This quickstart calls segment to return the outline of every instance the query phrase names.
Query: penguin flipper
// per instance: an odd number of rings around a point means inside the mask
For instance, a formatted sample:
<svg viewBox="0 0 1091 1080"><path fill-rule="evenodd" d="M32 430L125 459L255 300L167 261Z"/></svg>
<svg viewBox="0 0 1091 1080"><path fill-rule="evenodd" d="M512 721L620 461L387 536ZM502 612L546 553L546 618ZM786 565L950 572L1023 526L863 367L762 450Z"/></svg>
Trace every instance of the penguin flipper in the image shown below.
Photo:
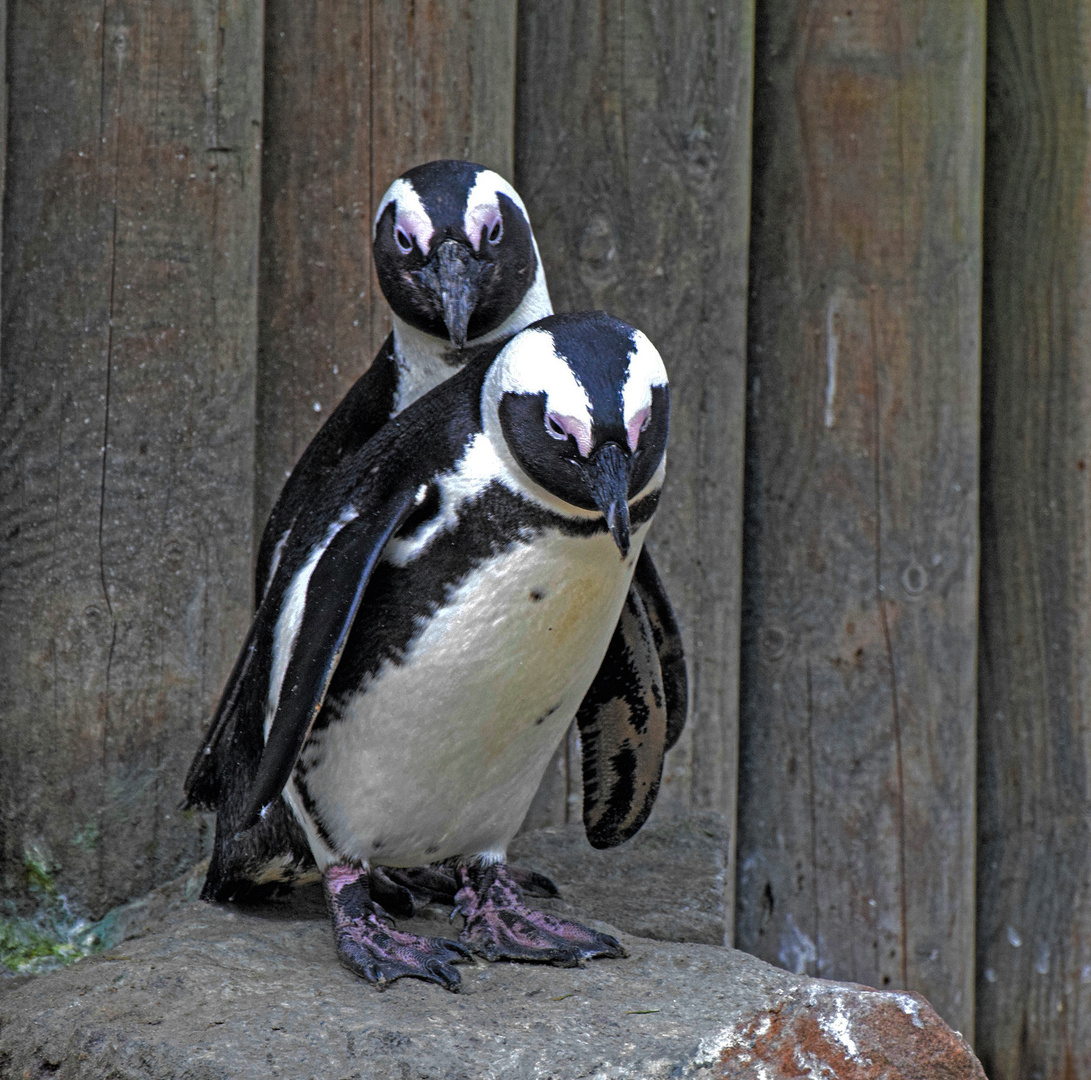
<svg viewBox="0 0 1091 1080"><path fill-rule="evenodd" d="M391 334L365 373L357 380L304 451L277 498L262 535L255 568L255 597L258 606L271 583L278 559L278 547L311 497L321 490L343 459L361 448L386 422L393 406L397 375ZM185 778L183 808L215 809L218 797L217 748L230 726L252 658L257 624L255 619L242 650L229 677L210 726Z"/></svg>
<svg viewBox="0 0 1091 1080"><path fill-rule="evenodd" d="M582 702L576 716L582 743L583 813L586 834L592 846L600 849L618 845L639 831L651 810L659 789L668 730L667 700L651 622L639 589L630 589L597 677Z"/></svg>
<svg viewBox="0 0 1091 1080"><path fill-rule="evenodd" d="M658 656L666 699L667 721L666 750L670 750L678 741L686 722L688 711L688 676L682 639L671 603L657 571L650 553L644 545L638 558L631 587L636 590L644 604Z"/></svg>
<svg viewBox="0 0 1091 1080"><path fill-rule="evenodd" d="M355 507L356 516L344 523L328 541L313 551L281 596L274 636L281 632L281 623L294 607L302 607L294 616L296 627L289 641L272 645L290 649L275 712L253 785L242 816L242 830L251 827L260 817L262 809L278 797L286 784L325 697L368 582L387 542L415 507L416 491L406 487L383 499L374 490L365 492L364 505Z"/></svg>
<svg viewBox="0 0 1091 1080"><path fill-rule="evenodd" d="M253 660L255 643L258 632L258 621L254 619L239 655L230 674L205 737L191 763L183 785L184 797L182 808L211 810L216 807L219 794L220 781L216 751L235 714Z"/></svg>
<svg viewBox="0 0 1091 1080"><path fill-rule="evenodd" d="M300 514L323 487L343 460L360 449L388 420L393 409L398 377L394 352L393 335L389 335L367 370L359 377L304 450L285 483L271 511L262 535L255 566L255 595L258 603L272 582L278 558L278 549Z"/></svg>

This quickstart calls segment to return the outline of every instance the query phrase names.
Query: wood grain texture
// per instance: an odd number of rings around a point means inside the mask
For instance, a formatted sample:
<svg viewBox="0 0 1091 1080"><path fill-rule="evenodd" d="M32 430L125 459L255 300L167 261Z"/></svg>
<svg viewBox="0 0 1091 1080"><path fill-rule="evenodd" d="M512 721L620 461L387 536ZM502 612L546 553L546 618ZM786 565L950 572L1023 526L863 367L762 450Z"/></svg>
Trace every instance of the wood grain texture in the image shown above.
<svg viewBox="0 0 1091 1080"><path fill-rule="evenodd" d="M522 0L519 10L516 152L516 182L530 210L557 311L602 307L644 330L661 351L670 372L673 410L668 483L650 543L684 629L693 700L687 730L668 758L656 813L713 809L733 818L737 761L738 628L753 9L749 0L712 3L603 0ZM534 807L541 821L566 813L559 799L556 805ZM578 791L579 769L568 780L568 794Z"/></svg>
<svg viewBox="0 0 1091 1080"><path fill-rule="evenodd" d="M346 391L367 368L390 328L388 308L375 279L370 250L370 223L379 199L393 178L414 165L437 158L469 158L511 177L514 97L515 0L409 0L270 0L266 7L265 145L263 183L256 501L256 520L263 525L291 467Z"/></svg>
<svg viewBox="0 0 1091 1080"><path fill-rule="evenodd" d="M1091 7L1086 1L1070 4L997 0L989 5L982 419L982 535L980 669L977 1050L991 1080L1064 1080L1091 1075L1091 659L1091 491L1091 150L1087 90L1091 77Z"/></svg>
<svg viewBox="0 0 1091 1080"><path fill-rule="evenodd" d="M97 913L178 873L201 851L200 822L178 814L179 784L248 619L252 486L261 72L261 6L251 0L194 0L175 4L15 2L8 6L9 161L4 219L2 352L0 356L0 508L5 540L0 576L0 748L3 893L24 896L24 857L38 853L78 908Z"/></svg>
<svg viewBox="0 0 1091 1080"><path fill-rule="evenodd" d="M801 972L923 992L947 1021L968 1034L973 1022L975 693L978 473L979 334L984 30L984 0L924 0L912 3L801 1L761 7L757 31L740 771L737 944L742 948Z"/></svg>

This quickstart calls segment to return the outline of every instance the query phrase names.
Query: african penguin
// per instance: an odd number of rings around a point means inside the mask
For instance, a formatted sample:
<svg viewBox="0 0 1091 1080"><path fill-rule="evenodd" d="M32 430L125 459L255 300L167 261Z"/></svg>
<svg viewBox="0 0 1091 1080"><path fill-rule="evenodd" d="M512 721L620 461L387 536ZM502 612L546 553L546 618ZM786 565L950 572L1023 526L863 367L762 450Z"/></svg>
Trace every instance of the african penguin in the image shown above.
<svg viewBox="0 0 1091 1080"><path fill-rule="evenodd" d="M276 503L264 531L256 566L256 595L260 600L288 531L303 506L343 455L361 447L384 422L467 363L476 347L506 338L552 311L545 276L525 205L515 189L496 172L464 160L438 160L414 167L393 182L381 199L373 222L372 251L379 285L392 310L393 331L366 372L353 386L300 458Z"/></svg>
<svg viewBox="0 0 1091 1080"><path fill-rule="evenodd" d="M659 354L641 332L600 313L546 317L518 334L491 357L481 357L403 411L361 448L344 456L311 512L292 529L242 650L253 662L237 667L235 744L262 743L258 770L236 821L245 831L285 797L323 876L341 962L380 985L408 975L458 989L457 963L473 951L488 957L571 964L588 957L625 955L614 938L528 908L505 863L505 850L529 806L551 755L588 693L617 628L663 481L669 416L668 380ZM411 867L445 860L458 878L457 909L466 919L458 943L398 932L372 895L368 866ZM667 734L663 709L646 713L632 749L653 743L660 765Z"/></svg>
<svg viewBox="0 0 1091 1080"><path fill-rule="evenodd" d="M464 161L438 161L414 168L395 181L383 196L374 220L373 249L379 282L392 307L394 330L367 372L359 379L302 455L271 513L261 541L256 570L256 595L261 600L295 522L309 515L341 459L358 450L392 416L475 357L491 358L516 330L551 310L544 274L524 204L512 187L494 172ZM686 671L680 636L669 601L647 551L641 551L632 588L601 676L597 678L578 714L584 749L584 815L589 838L597 847L617 844L638 830L654 801L661 761L634 756L628 744L644 712L667 710L668 749L683 728L687 704ZM293 818L277 805L258 828L236 837L235 820L261 751L260 741L245 745L229 737L238 701L226 692L186 779L187 805L218 810L214 856L203 895L218 900L254 898L315 876L309 850ZM413 898L450 898L456 889L453 877L440 868L419 872L399 871L393 884L379 867L374 875L389 885L386 903L405 907ZM553 884L533 875L520 879L548 894ZM243 685L235 670L227 687ZM242 655L239 664L251 663L251 654Z"/></svg>

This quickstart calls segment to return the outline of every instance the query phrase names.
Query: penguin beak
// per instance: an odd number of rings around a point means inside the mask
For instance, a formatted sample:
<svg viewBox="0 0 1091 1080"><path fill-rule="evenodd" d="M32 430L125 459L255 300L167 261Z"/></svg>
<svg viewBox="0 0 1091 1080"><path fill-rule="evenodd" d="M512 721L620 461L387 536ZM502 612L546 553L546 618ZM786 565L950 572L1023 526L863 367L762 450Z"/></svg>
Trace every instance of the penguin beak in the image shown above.
<svg viewBox="0 0 1091 1080"><path fill-rule="evenodd" d="M420 273L421 280L439 301L442 307L444 320L450 339L457 349L462 349L466 344L468 324L479 299L479 288L482 266L465 245L454 239L447 239L441 243Z"/></svg>
<svg viewBox="0 0 1091 1080"><path fill-rule="evenodd" d="M630 457L617 443L607 442L592 455L586 467L592 496L596 505L603 514L607 525L623 558L627 556L630 548L630 525L628 496L631 462Z"/></svg>

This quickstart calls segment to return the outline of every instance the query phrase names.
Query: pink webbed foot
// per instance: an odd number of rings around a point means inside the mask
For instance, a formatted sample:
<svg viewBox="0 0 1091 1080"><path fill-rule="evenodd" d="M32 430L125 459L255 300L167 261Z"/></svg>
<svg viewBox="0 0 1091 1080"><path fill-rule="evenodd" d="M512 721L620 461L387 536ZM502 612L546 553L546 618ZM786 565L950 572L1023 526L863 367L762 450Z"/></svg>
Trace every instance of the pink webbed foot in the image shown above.
<svg viewBox="0 0 1091 1080"><path fill-rule="evenodd" d="M599 957L623 957L628 954L615 938L570 921L526 907L522 891L504 864L497 863L487 866L460 866L458 870L461 886L456 896L457 910L467 920L458 940L490 961L502 959L550 963L560 966L577 966L581 960Z"/></svg>
<svg viewBox="0 0 1091 1080"><path fill-rule="evenodd" d="M349 970L384 989L388 984L402 977L413 977L437 983L450 991L458 991L461 983L460 975L453 965L471 959L470 949L454 941L415 935L396 930L390 917L371 897L367 871L354 866L334 864L328 867L322 876L339 958Z"/></svg>

